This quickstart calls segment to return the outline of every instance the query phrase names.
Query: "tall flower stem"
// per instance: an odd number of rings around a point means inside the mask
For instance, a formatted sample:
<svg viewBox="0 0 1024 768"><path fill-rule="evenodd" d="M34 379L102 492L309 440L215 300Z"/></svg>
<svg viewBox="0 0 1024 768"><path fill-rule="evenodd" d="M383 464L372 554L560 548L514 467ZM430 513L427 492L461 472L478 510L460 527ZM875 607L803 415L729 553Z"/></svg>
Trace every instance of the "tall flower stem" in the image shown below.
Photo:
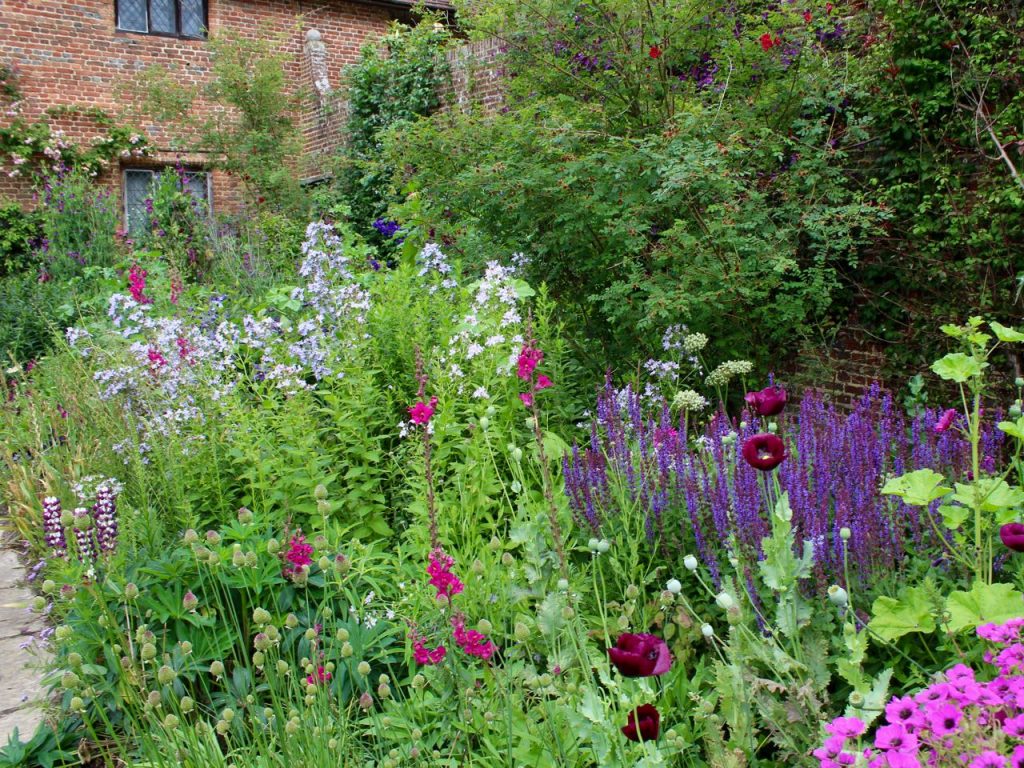
<svg viewBox="0 0 1024 768"><path fill-rule="evenodd" d="M550 529L559 561L560 571L564 579L569 577L561 530L557 515L557 510L554 499L553 486L549 464L544 446L543 435L540 427L539 414L535 397L531 402L532 425L534 436L538 449L538 456L541 467L544 493Z"/></svg>

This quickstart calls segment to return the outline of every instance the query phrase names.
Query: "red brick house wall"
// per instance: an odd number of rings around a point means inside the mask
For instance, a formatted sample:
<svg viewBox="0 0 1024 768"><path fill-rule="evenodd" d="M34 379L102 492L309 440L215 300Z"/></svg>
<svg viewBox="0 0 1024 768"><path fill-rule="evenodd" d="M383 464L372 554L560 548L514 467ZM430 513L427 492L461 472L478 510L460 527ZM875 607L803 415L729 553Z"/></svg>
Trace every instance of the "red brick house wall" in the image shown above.
<svg viewBox="0 0 1024 768"><path fill-rule="evenodd" d="M29 121L40 117L48 107L62 106L98 107L114 117L123 112L124 88L138 73L154 64L164 66L182 83L196 86L208 80L211 62L208 42L117 31L114 0L0 0L0 63L13 67L24 99L22 113ZM342 66L357 59L359 49L367 38L380 37L391 19L404 17L408 11L399 3L389 5L341 0L208 0L208 24L211 36L229 30L255 37L265 28L285 36L284 49L288 56L287 72L290 84L316 100L306 48L306 31L318 29L324 48L322 63L333 84L337 84ZM156 151L152 162L173 162L178 157L187 164L199 166L207 159L200 150L179 154L178 147L191 147L181 127L149 121L142 125ZM68 140L83 145L103 133L90 119L79 116L50 119L51 128L64 131ZM212 180L215 211L236 210L240 200L237 184L217 173ZM31 186L23 179L12 179L4 172L0 176L0 196L31 202ZM307 108L301 116L308 139L315 133L316 110ZM111 169L104 181L119 189L120 169ZM200 111L216 108L201 102L195 108Z"/></svg>

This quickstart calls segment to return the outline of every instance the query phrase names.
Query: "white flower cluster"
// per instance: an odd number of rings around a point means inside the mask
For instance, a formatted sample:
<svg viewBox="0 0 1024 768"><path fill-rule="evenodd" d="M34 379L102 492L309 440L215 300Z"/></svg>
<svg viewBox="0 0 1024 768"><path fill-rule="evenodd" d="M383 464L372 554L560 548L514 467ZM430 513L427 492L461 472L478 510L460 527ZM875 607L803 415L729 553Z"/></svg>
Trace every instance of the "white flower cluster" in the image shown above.
<svg viewBox="0 0 1024 768"><path fill-rule="evenodd" d="M743 360L729 360L718 365L707 377L705 381L708 386L723 386L737 376L749 374L753 370L752 362Z"/></svg>

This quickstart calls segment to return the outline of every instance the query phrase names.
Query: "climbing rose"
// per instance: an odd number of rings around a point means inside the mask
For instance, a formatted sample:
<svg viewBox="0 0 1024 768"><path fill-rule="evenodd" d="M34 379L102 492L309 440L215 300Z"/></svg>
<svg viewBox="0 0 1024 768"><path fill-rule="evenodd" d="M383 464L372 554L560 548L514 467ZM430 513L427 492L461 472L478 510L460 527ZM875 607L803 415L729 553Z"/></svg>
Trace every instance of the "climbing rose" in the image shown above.
<svg viewBox="0 0 1024 768"><path fill-rule="evenodd" d="M742 454L747 463L760 471L770 471L779 465L786 457L786 451L784 443L777 435L769 433L760 433L750 437L743 443Z"/></svg>
<svg viewBox="0 0 1024 768"><path fill-rule="evenodd" d="M626 677L636 677L659 676L670 670L672 659L668 647L664 640L654 635L643 633L624 633L617 638L616 646L608 649L609 658L621 674Z"/></svg>
<svg viewBox="0 0 1024 768"><path fill-rule="evenodd" d="M631 713L627 721L627 725L621 729L623 734L632 741L653 741L658 738L660 722L660 716L656 708L649 704L644 704Z"/></svg>
<svg viewBox="0 0 1024 768"><path fill-rule="evenodd" d="M658 45L652 45L649 50L649 56L653 59L657 59L661 57L662 51Z"/></svg>
<svg viewBox="0 0 1024 768"><path fill-rule="evenodd" d="M745 400L747 404L756 415L764 417L777 415L782 412L787 402L787 393L782 387L770 386L758 391L745 394Z"/></svg>
<svg viewBox="0 0 1024 768"><path fill-rule="evenodd" d="M1024 524L1018 523L1010 523L1002 526L999 533L1002 543L1008 548L1016 552L1024 552Z"/></svg>

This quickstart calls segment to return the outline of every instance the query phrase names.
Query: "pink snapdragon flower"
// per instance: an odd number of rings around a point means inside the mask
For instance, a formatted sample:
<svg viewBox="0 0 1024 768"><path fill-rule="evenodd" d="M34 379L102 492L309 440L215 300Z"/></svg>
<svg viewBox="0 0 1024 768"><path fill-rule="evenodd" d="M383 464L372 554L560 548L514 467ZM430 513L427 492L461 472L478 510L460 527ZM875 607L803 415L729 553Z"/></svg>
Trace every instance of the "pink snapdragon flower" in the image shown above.
<svg viewBox="0 0 1024 768"><path fill-rule="evenodd" d="M282 571L285 576L291 577L298 573L304 567L312 564L313 546L308 543L300 529L290 540L289 547L284 554L285 564Z"/></svg>
<svg viewBox="0 0 1024 768"><path fill-rule="evenodd" d="M144 295L146 285L146 281L147 271L136 264L133 264L129 272L129 290L133 300L140 304L152 304L152 299Z"/></svg>
<svg viewBox="0 0 1024 768"><path fill-rule="evenodd" d="M442 644L433 649L427 648L424 639L414 632L412 636L413 642L413 656L414 660L417 664L426 666L439 664L446 657L446 649Z"/></svg>
<svg viewBox="0 0 1024 768"><path fill-rule="evenodd" d="M435 411L438 401L437 396L430 398L429 404L422 401L418 401L407 409L409 413L411 421L415 424L422 425L428 424Z"/></svg>
<svg viewBox="0 0 1024 768"><path fill-rule="evenodd" d="M535 370L539 364L543 361L544 353L540 350L528 343L522 349L518 358L517 365L517 377L524 381L530 381Z"/></svg>
<svg viewBox="0 0 1024 768"><path fill-rule="evenodd" d="M496 651L495 645L484 635L476 630L466 629L463 616L457 615L452 617L451 622L453 629L453 637L455 641L466 654L486 660L490 659Z"/></svg>
<svg viewBox="0 0 1024 768"><path fill-rule="evenodd" d="M330 682L332 678L332 673L326 670L323 665L318 665L315 676L314 674L307 675L306 680L307 684L316 685L325 684Z"/></svg>
<svg viewBox="0 0 1024 768"><path fill-rule="evenodd" d="M464 589L462 582L452 573L451 569L454 564L454 559L448 555L439 547L432 551L426 573L430 576L429 583L435 587L437 591L436 597L445 597L450 600L454 595L461 593Z"/></svg>

